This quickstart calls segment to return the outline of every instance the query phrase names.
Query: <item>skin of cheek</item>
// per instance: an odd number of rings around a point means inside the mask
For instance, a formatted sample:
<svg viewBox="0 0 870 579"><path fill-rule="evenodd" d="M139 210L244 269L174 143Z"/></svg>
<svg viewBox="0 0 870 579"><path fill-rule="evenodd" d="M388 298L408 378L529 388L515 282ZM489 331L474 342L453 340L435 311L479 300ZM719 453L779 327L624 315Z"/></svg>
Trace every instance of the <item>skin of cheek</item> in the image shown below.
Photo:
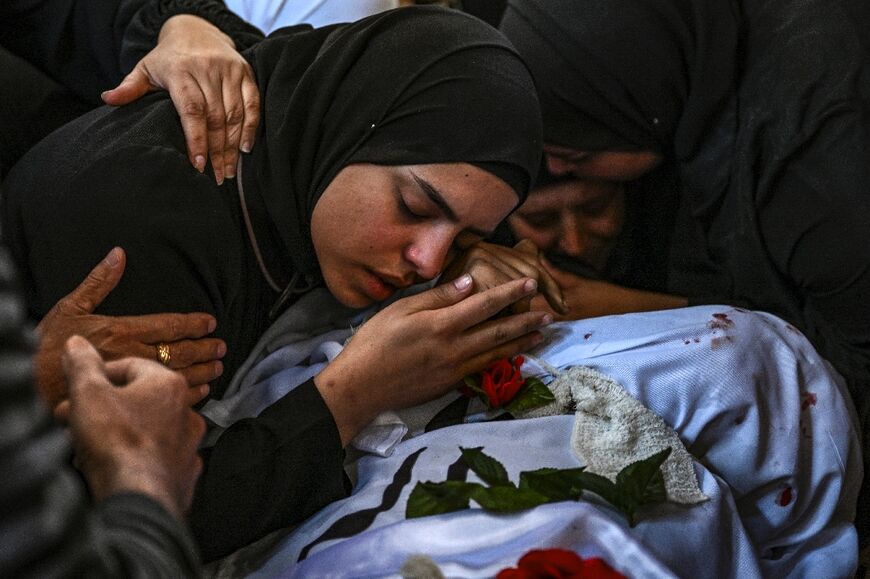
<svg viewBox="0 0 870 579"><path fill-rule="evenodd" d="M339 172L317 202L312 217L311 232L316 254L328 289L342 303L351 307L364 307L388 297L372 274L390 282L391 291L433 277L443 268L454 241L466 227L490 231L516 204L517 196L504 181L477 167L459 163L410 166L349 165ZM400 192L427 199L418 183L420 178L439 190L455 215L455 220L438 211L436 203L426 209L423 217L407 216L399 208Z"/></svg>
<svg viewBox="0 0 870 579"><path fill-rule="evenodd" d="M508 219L517 238L528 238L545 251L559 253L576 259L599 270L605 266L624 224L624 191L622 187L609 182L571 179L557 183L546 185L534 191L526 205ZM535 225L523 218L527 212L529 216L546 217L547 225Z"/></svg>

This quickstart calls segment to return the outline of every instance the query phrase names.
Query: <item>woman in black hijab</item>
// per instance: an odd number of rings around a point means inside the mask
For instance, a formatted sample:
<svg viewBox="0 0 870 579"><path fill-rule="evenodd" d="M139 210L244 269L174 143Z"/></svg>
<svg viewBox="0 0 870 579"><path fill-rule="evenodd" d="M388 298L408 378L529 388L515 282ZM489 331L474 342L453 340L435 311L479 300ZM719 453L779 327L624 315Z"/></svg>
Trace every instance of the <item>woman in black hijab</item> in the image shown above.
<svg viewBox="0 0 870 579"><path fill-rule="evenodd" d="M866 416L870 371L870 248L867 238L870 215L870 63L867 46L870 19L866 5L852 0L825 1L769 0L754 2L711 0L511 0L500 27L530 66L541 98L547 170L552 174L623 182L654 174L663 199L676 186L680 195L680 209L672 243L667 285L674 296L653 295L577 278L575 305L594 292L623 298L634 310L694 303L732 303L774 313L801 329L821 352L846 377L860 414Z"/></svg>
<svg viewBox="0 0 870 579"><path fill-rule="evenodd" d="M30 152L4 183L3 230L25 275L25 288L37 318L72 286L114 244L125 248L130 262L123 280L101 307L105 314L203 310L217 317L216 335L227 342L225 378L213 385L212 396L221 397L229 379L274 317L301 294L323 283L344 306L359 307L386 299L399 288L437 276L449 257L487 235L524 197L540 160L541 126L533 84L525 66L501 34L465 14L436 8L389 11L350 25L313 30L301 26L280 31L248 52L263 99L262 120L253 153L244 157L237 181L221 185L189 168L180 125L169 100L157 94L122 109L102 108L65 127ZM274 530L300 520L345 493L342 447L378 413L439 397L463 376L497 357L514 354L541 339L537 329L552 319L538 311L487 321L494 313L535 292L535 284L526 277L472 296L469 277L395 303L366 324L325 372L294 390L253 419L242 420L225 431L208 455L190 521L208 561ZM171 360L185 357L184 343L173 343L169 359L163 346L139 355Z"/></svg>

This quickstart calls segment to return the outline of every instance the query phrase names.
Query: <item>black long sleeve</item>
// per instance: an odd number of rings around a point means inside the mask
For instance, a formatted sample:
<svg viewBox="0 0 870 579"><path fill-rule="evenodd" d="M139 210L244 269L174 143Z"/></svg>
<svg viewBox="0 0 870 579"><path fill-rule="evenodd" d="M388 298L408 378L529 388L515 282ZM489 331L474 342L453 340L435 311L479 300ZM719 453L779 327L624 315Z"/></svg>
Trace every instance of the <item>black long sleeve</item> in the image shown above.
<svg viewBox="0 0 870 579"><path fill-rule="evenodd" d="M229 182L219 188L210 177L191 170L184 151L184 141L171 104L164 95L152 95L121 109L102 108L78 119L35 147L3 184L3 233L19 264L33 314L39 316L76 285L110 248L118 244L127 251L128 264L121 282L96 311L111 315L152 313L172 309L211 312L218 321L215 335L227 341L224 376L212 384L212 394L218 397L268 325L267 311L277 296L264 282L247 240L236 190ZM335 422L313 383L306 383L253 419L241 421L228 429L204 458L206 463L192 506L191 524L206 559L215 559L276 529L293 525L328 503L346 495L342 446ZM33 170L27 161L31 157L52 160L54 171ZM132 177L129 167L144 168Z"/></svg>
<svg viewBox="0 0 870 579"><path fill-rule="evenodd" d="M254 418L239 421L224 432L213 448L204 454L205 467L199 483L190 515L190 523L204 560L209 561L223 556L276 530L297 524L331 502L348 496L348 482L343 469L344 454L335 421L313 383L310 379Z"/></svg>
<svg viewBox="0 0 870 579"><path fill-rule="evenodd" d="M66 465L70 453L67 438L53 423L36 397L32 379L32 336L25 328L25 311L13 282L11 262L4 249L0 253L0 418L0 470L3 474L0 494L0 577L191 577L199 574L199 563L188 531L155 501L143 495L129 493L114 495L89 510L79 480Z"/></svg>

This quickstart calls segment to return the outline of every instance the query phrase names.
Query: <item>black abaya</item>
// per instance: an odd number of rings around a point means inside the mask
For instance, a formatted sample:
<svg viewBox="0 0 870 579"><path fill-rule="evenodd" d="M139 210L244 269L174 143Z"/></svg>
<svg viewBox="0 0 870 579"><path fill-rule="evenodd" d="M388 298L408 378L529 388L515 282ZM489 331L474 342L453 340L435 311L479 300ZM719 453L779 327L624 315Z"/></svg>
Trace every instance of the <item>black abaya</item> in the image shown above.
<svg viewBox="0 0 870 579"><path fill-rule="evenodd" d="M478 164L505 180L523 198L539 164L542 129L531 77L512 48L495 30L460 12L430 7L385 12L352 25L313 30L301 27L279 31L247 53L256 74L264 107L254 153L243 157L244 200L253 228L247 230L234 180L217 187L212 176L190 168L180 124L169 98L156 94L119 109L101 108L62 128L31 150L3 183L3 232L22 270L25 290L37 318L71 290L113 245L122 246L129 253L125 276L97 313L132 314L167 311L201 311L213 314L219 323L214 335L227 341L224 376L213 385L211 396L218 397L270 322L269 312L286 301L278 295L298 293L320 278L308 221L319 196L340 169L351 163L406 164L464 162ZM239 421L224 432L209 453L191 513L191 524L206 560L219 557L275 529L297 522L344 493L343 451L334 421L312 381L288 394L256 418ZM249 232L263 255L261 264L252 249Z"/></svg>

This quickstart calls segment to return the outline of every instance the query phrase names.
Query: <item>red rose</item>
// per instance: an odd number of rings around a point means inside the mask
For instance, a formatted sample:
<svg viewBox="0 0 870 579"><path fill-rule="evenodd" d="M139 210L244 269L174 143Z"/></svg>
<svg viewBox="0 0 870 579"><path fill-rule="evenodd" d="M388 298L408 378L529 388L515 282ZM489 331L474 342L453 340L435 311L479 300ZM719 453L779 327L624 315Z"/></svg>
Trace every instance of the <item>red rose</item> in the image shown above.
<svg viewBox="0 0 870 579"><path fill-rule="evenodd" d="M583 559L574 552L562 549L531 550L518 561L517 567L503 570L498 573L496 579L546 579L550 578L561 579L575 578L586 579L626 579L623 575L612 569L607 562L600 558L593 558Z"/></svg>
<svg viewBox="0 0 870 579"><path fill-rule="evenodd" d="M480 386L487 396L490 407L497 408L509 403L517 394L525 381L520 370L525 358L521 356L516 356L512 362L506 358L495 361L482 372Z"/></svg>

